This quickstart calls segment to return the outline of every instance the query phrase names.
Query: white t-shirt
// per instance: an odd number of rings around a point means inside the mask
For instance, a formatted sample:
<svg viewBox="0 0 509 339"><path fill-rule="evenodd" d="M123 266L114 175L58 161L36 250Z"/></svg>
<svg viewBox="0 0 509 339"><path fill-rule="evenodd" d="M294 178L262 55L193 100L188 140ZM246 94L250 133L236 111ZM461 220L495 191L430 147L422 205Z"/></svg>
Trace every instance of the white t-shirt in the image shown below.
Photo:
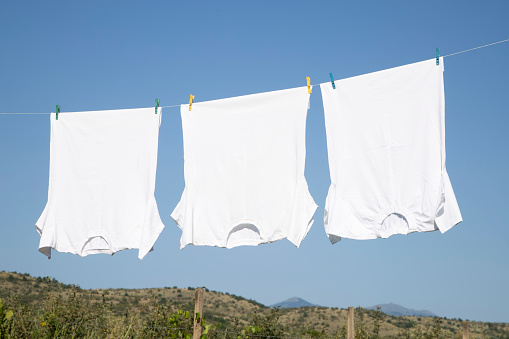
<svg viewBox="0 0 509 339"><path fill-rule="evenodd" d="M229 248L244 245L256 245L286 238L298 247L313 223L313 215L317 207L309 192L304 176L305 158L305 138L306 118L309 101L307 87L297 88L192 104L192 112L187 104L181 106L185 158L184 173L186 186L179 203L171 215L182 230L181 249L189 244L225 247Z"/></svg>
<svg viewBox="0 0 509 339"><path fill-rule="evenodd" d="M341 80L335 82L335 90L330 82L321 84L326 126L331 183L325 206L325 230L334 244L341 237L356 239L386 238L394 234L439 230L444 232L463 220L462 219L445 166L445 152L443 58L438 65L434 59Z"/></svg>
<svg viewBox="0 0 509 339"><path fill-rule="evenodd" d="M158 136L162 113L159 107L157 115L153 108L86 112L60 113L58 121L52 113L51 115L50 172L48 202L36 225L36 229L41 235L39 251L50 257L52 248L60 252L74 253L83 256L99 253L112 254L123 249L139 249L139 258L142 259L150 250L164 226L161 221L154 195L157 160Z"/></svg>

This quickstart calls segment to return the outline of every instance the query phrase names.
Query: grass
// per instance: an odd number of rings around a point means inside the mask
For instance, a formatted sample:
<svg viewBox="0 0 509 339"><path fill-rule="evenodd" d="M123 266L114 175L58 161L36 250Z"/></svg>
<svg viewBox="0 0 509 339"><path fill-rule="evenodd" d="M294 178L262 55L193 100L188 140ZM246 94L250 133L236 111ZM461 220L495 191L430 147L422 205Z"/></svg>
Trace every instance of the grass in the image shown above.
<svg viewBox="0 0 509 339"><path fill-rule="evenodd" d="M0 334L9 330L12 338L157 338L161 337L176 338L187 338L192 332L195 288L168 287L144 289L82 289L78 286L63 284L52 278L31 277L27 274L0 272L0 298L4 301L0 315ZM203 311L205 319L199 319L208 338L260 338L269 335L304 338L345 338L347 311L343 309L322 307L308 307L274 310L254 301L230 294L205 289ZM394 317L376 311L357 308L355 314L356 339L371 338L461 338L462 319L418 317ZM469 322L471 338L509 338L509 324L499 323ZM4 319L8 311L13 311L10 319Z"/></svg>

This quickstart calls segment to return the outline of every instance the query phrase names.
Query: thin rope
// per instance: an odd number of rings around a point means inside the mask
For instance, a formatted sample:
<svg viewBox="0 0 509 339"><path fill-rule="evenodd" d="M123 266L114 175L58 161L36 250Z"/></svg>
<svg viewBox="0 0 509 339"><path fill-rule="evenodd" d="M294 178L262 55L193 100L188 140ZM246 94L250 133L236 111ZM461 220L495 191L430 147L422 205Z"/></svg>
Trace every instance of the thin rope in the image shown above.
<svg viewBox="0 0 509 339"><path fill-rule="evenodd" d="M24 114L28 115L35 114L52 114L50 113L0 113L0 115L5 115L20 114Z"/></svg>
<svg viewBox="0 0 509 339"><path fill-rule="evenodd" d="M43 113L0 113L0 115L5 115L22 114L28 115L39 114L51 114L55 112L45 112ZM181 104L177 104L179 105L160 106L160 108L166 108L177 107L181 106ZM58 114L65 114L70 112L61 112Z"/></svg>
<svg viewBox="0 0 509 339"><path fill-rule="evenodd" d="M450 54L443 56L444 58L447 57L454 55L455 55L471 51L482 48L494 45L505 42L509 41L509 39L505 39L507 40L504 40L489 44L477 47L462 51Z"/></svg>
<svg viewBox="0 0 509 339"><path fill-rule="evenodd" d="M21 114L29 115L38 114L51 114L55 112L45 112L43 113L0 113L0 115L4 115ZM178 105L160 106L160 108L166 108L177 107L181 106L179 103ZM61 112L58 114L64 114L69 112Z"/></svg>
<svg viewBox="0 0 509 339"><path fill-rule="evenodd" d="M444 58L455 55L475 50L498 44L509 41L509 39L505 39L505 40L500 41L481 46L454 53L443 56L442 57ZM41 114L53 114L51 113L0 113L0 115L15 115L22 114L26 115ZM160 108L165 108L178 107L182 105L187 105L185 104L176 104L178 105L160 106ZM312 86L318 86L321 84L319 83L315 84L310 85ZM61 112L60 114L65 114L65 112Z"/></svg>

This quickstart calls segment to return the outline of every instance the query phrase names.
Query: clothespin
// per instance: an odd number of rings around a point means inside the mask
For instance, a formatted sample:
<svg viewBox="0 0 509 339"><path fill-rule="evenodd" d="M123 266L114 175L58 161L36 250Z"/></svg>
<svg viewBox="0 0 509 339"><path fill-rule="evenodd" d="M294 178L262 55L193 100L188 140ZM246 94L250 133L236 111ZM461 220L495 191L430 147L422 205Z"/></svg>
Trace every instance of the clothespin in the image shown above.
<svg viewBox="0 0 509 339"><path fill-rule="evenodd" d="M439 63L439 59L440 53L439 54L439 49L437 46L436 51L436 64L438 67Z"/></svg>
<svg viewBox="0 0 509 339"><path fill-rule="evenodd" d="M59 116L61 106L60 105L56 105L56 120L58 120L58 114Z"/></svg>
<svg viewBox="0 0 509 339"><path fill-rule="evenodd" d="M333 75L332 73L329 73L333 89L337 89L336 88Z"/></svg>
<svg viewBox="0 0 509 339"><path fill-rule="evenodd" d="M189 106L189 111L191 111L193 102L194 102L195 97L194 95L190 95Z"/></svg>
<svg viewBox="0 0 509 339"><path fill-rule="evenodd" d="M155 98L155 114L157 114L158 109L160 101L158 98Z"/></svg>
<svg viewBox="0 0 509 339"><path fill-rule="evenodd" d="M310 79L309 77L306 77L308 90L308 93L311 94L312 92L311 86Z"/></svg>

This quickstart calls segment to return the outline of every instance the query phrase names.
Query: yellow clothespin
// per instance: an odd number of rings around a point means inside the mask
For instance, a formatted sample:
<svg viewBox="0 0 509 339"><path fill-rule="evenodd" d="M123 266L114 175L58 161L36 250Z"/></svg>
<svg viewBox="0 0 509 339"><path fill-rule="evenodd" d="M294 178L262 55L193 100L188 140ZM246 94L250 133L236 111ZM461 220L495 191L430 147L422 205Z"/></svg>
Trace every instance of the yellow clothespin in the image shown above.
<svg viewBox="0 0 509 339"><path fill-rule="evenodd" d="M311 86L310 79L309 77L306 77L308 90L308 93L311 94L312 92Z"/></svg>
<svg viewBox="0 0 509 339"><path fill-rule="evenodd" d="M195 96L191 95L190 94L189 107L189 111L191 111L193 102L194 102Z"/></svg>

